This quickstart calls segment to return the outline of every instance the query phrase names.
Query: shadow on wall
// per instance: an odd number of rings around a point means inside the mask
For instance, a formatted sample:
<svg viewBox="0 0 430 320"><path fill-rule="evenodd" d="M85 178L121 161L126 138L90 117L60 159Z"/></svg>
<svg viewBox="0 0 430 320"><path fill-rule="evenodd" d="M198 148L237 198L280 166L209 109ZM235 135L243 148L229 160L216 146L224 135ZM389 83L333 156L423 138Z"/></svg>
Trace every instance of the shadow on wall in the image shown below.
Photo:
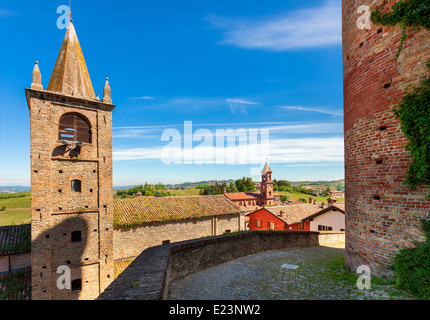
<svg viewBox="0 0 430 320"><path fill-rule="evenodd" d="M91 225L89 217L85 216L89 213L76 213L64 215L52 215L51 219L54 227L43 233L32 242L32 300L68 300L93 299L97 297L99 293L98 276L98 264L93 262L98 260L98 241L97 222L96 220L95 227Z"/></svg>

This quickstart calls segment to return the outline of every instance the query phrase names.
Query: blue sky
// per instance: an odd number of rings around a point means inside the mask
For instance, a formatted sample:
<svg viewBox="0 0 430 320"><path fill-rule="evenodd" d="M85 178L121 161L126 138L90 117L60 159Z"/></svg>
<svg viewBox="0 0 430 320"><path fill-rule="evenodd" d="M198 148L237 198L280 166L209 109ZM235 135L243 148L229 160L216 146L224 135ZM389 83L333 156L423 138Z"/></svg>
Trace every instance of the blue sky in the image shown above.
<svg viewBox="0 0 430 320"><path fill-rule="evenodd" d="M174 183L215 179L235 179L248 176L258 179L254 174L268 157L275 179L302 180L331 180L344 178L343 149L343 102L341 28L341 0L269 0L217 0L97 1L72 0L73 20L95 91L102 96L105 79L109 75L113 102L117 106L113 113L114 185L128 185L148 182ZM0 185L30 185L30 155L29 116L24 89L30 87L34 61L38 60L44 89L48 84L65 32L56 26L61 13L56 12L59 5L68 5L68 0L27 1L2 0L0 6ZM215 145L217 130L229 130L248 140L237 140L236 145ZM251 132L257 135L257 140L251 140ZM184 127L184 123L192 124L192 129ZM269 133L269 144L264 134Z"/></svg>

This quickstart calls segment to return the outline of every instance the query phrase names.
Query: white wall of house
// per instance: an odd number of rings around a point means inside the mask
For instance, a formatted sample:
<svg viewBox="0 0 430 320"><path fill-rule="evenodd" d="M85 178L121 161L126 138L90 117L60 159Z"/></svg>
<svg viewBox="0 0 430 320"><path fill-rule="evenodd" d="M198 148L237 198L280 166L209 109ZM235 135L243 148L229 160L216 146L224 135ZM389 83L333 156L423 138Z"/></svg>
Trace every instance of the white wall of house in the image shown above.
<svg viewBox="0 0 430 320"><path fill-rule="evenodd" d="M318 226L321 225L325 226L332 227L332 231L338 231L345 230L345 216L346 215L341 212L333 210L330 210L318 216L314 217L312 221L310 223L310 231L318 231Z"/></svg>

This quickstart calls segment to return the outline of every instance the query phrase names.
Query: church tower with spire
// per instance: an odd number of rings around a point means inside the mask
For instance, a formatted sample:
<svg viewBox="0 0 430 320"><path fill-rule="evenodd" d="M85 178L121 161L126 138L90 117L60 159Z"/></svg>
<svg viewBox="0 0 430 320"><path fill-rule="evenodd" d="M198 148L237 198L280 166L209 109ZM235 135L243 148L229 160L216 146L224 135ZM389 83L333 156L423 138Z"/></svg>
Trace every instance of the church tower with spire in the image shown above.
<svg viewBox="0 0 430 320"><path fill-rule="evenodd" d="M274 195L273 188L274 184L272 180L272 172L266 160L265 166L263 167L262 174L262 180L260 184L260 199L261 205L273 205L274 203Z"/></svg>
<svg viewBox="0 0 430 320"><path fill-rule="evenodd" d="M44 90L38 63L34 66L31 88L25 90L30 114L31 138L31 183L32 295L32 300L58 300L95 299L110 284L114 277L113 258L113 206L112 183L112 112L115 107L112 103L109 84L107 80L102 101L96 97L73 23L70 20L53 72L46 90Z"/></svg>

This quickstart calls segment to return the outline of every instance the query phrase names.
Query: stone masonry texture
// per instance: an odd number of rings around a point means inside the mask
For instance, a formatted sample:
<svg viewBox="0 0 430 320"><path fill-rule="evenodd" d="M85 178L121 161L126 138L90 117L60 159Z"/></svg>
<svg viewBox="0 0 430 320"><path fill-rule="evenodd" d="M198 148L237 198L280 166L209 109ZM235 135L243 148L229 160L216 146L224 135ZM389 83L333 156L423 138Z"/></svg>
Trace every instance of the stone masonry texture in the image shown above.
<svg viewBox="0 0 430 320"><path fill-rule="evenodd" d="M219 264L231 261L244 256L258 252L281 249L324 246L331 243L344 242L344 232L327 232L275 231L248 231L234 234L202 239L192 240L152 247L145 250L126 268L98 298L98 300L161 300L167 298L170 283L182 277Z"/></svg>
<svg viewBox="0 0 430 320"><path fill-rule="evenodd" d="M362 5L367 5L373 10L379 6L383 12L391 10L392 5L399 1L365 0L343 0L342 16L343 20L344 105L346 213L346 264L355 270L359 265L369 265L374 274L392 274L389 267L398 248L410 246L412 240L422 240L419 219L429 216L430 200L424 199L429 191L424 185L413 191L403 184L410 161L410 156L403 146L407 143L400 126L392 111L392 107L401 100L407 87L416 85L429 74L425 64L430 58L430 32L424 29L410 30L402 52L398 60L394 60L400 44L401 28L372 25L370 29L358 29L357 22L361 15L357 10Z"/></svg>
<svg viewBox="0 0 430 320"><path fill-rule="evenodd" d="M113 258L112 147L112 111L115 106L94 100L78 98L59 93L26 89L31 125L31 179L32 197L31 201L32 273L32 300L44 300L95 299L110 283L114 278ZM59 139L59 125L60 117L68 113L77 114L86 119L91 127L91 143L76 148L70 151ZM58 277L57 270L58 266L69 266L71 273L71 280L81 280L81 290L59 290L56 285ZM72 191L71 184L72 180L81 180L81 192ZM81 233L79 241L72 241L72 234L75 230Z"/></svg>

